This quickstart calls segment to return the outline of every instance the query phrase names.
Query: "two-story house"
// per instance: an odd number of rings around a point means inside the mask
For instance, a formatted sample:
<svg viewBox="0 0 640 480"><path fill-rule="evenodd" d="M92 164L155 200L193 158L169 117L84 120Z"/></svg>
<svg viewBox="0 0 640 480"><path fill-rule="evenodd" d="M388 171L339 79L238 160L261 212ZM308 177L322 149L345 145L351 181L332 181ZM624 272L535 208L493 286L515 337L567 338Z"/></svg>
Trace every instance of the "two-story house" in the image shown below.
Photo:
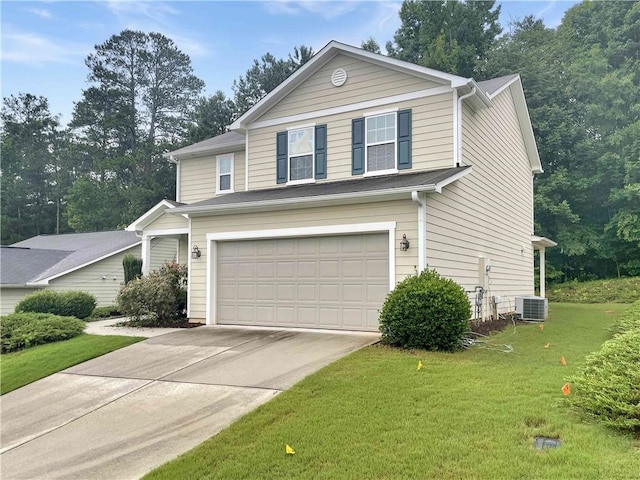
<svg viewBox="0 0 640 480"><path fill-rule="evenodd" d="M512 75L481 82L436 71L332 41L296 72L231 125L227 133L167 154L177 169L177 202L163 201L127 228L142 235L143 257L152 238L166 236L180 239L180 258L189 258L188 313L190 320L216 324L279 326L377 331L379 310L386 296L399 280L428 267L464 286L473 302L479 285L484 288L484 298L497 297L499 311L514 310L514 296L534 294L534 248L550 247L552 242L533 235L533 175L542 171L519 75Z"/></svg>

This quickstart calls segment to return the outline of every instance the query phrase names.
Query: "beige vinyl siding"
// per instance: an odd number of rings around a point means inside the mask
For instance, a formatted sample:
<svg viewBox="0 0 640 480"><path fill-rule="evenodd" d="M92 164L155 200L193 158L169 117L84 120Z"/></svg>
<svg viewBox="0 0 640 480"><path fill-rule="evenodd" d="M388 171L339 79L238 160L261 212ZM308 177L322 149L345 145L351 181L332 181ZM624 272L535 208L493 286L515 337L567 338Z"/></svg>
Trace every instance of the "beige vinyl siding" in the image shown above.
<svg viewBox="0 0 640 480"><path fill-rule="evenodd" d="M201 259L191 261L190 312L192 321L204 321L206 314L206 268L208 257L206 233L261 230L319 226L342 225L397 221L395 236L396 274L394 279L398 282L414 272L417 264L417 249L413 248L405 252L399 251L399 243L404 233L417 246L417 207L407 194L407 199L384 202L374 202L361 204L310 208L272 212L204 217L193 217L192 222L192 242L198 245L202 253Z"/></svg>
<svg viewBox="0 0 640 480"><path fill-rule="evenodd" d="M345 55L339 54L322 67L308 79L262 116L258 120L266 120L304 113L377 99L383 96L392 96L442 86L440 84L411 75L397 71ZM343 86L335 87L331 82L332 73L339 67L345 70L348 77L346 82Z"/></svg>
<svg viewBox="0 0 640 480"><path fill-rule="evenodd" d="M14 312L16 304L23 298L39 290L40 289L28 288L0 288L0 315L6 315Z"/></svg>
<svg viewBox="0 0 640 480"><path fill-rule="evenodd" d="M463 109L463 163L473 166L473 172L443 190L442 194L432 194L427 197L427 261L429 266L462 284L465 290L472 291L479 281L478 264L480 255L490 259L491 265L489 295L500 295L505 302L500 304L500 311L514 310L515 295L534 294L533 257L530 236L532 232L532 186L531 169L525 150L510 91L508 89L494 99L494 107L473 112L467 105Z"/></svg>
<svg viewBox="0 0 640 480"><path fill-rule="evenodd" d="M178 239L170 237L159 237L151 239L151 260L150 271L157 270L166 263L175 261L178 250Z"/></svg>
<svg viewBox="0 0 640 480"><path fill-rule="evenodd" d="M454 163L453 154L453 100L451 92L390 105L383 108L412 109L412 171L424 169L428 170L452 167ZM316 125L327 124L327 179L318 182L341 180L355 178L351 173L351 156L352 120L381 109L366 109L314 119ZM250 165L249 190L276 187L276 133L296 126L296 124L281 125L251 130L249 139Z"/></svg>
<svg viewBox="0 0 640 480"><path fill-rule="evenodd" d="M208 199L216 196L216 158L218 154L211 154L206 156L182 159L180 167L180 202L188 204ZM245 153L243 149L228 153L234 153L234 176L233 181L234 187L234 191L244 191L245 181Z"/></svg>
<svg viewBox="0 0 640 480"><path fill-rule="evenodd" d="M187 219L181 215L179 215L166 212L161 216L152 222L145 227L144 228L145 232L163 230L179 229L188 228L188 219Z"/></svg>
<svg viewBox="0 0 640 480"><path fill-rule="evenodd" d="M121 286L124 282L124 274L122 261L125 254L130 253L140 258L142 248L138 245L120 253L116 254L94 263L57 278L50 280L48 288L58 291L80 290L92 294L96 297L98 306L105 306L114 304L116 296Z"/></svg>

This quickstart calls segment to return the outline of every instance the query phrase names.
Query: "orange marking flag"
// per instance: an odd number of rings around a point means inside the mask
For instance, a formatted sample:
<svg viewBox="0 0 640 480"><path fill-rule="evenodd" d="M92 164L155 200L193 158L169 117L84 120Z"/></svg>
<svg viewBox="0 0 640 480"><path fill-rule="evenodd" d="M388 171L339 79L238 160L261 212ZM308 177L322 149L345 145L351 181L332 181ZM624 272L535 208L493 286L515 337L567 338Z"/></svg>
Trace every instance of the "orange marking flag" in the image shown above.
<svg viewBox="0 0 640 480"><path fill-rule="evenodd" d="M542 324L540 324L539 327L540 330L543 330L544 329L544 325Z"/></svg>
<svg viewBox="0 0 640 480"><path fill-rule="evenodd" d="M570 395L570 385L571 384L567 383L562 387L562 391L563 395L567 396Z"/></svg>
<svg viewBox="0 0 640 480"><path fill-rule="evenodd" d="M563 366L566 366L567 364L564 356L561 356L561 357L560 361Z"/></svg>
<svg viewBox="0 0 640 480"><path fill-rule="evenodd" d="M287 444L285 446L285 453L291 455L295 454L295 452L292 447Z"/></svg>
<svg viewBox="0 0 640 480"><path fill-rule="evenodd" d="M421 361L418 361L417 367L416 371L420 371L423 367L423 365Z"/></svg>
<svg viewBox="0 0 640 480"><path fill-rule="evenodd" d="M550 342L549 342L543 346L545 347L543 348L549 348L550 346Z"/></svg>

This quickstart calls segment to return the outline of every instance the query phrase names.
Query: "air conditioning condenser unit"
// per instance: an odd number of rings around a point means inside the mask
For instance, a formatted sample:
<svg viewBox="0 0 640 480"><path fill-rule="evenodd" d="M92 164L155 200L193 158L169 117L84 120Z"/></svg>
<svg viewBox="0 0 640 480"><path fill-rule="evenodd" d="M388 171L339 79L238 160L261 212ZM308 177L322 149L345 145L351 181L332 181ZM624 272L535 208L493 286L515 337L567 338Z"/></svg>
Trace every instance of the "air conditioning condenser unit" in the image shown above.
<svg viewBox="0 0 640 480"><path fill-rule="evenodd" d="M548 315L548 300L545 298L533 296L515 297L516 313L520 315L521 319L525 320L540 321L544 321Z"/></svg>

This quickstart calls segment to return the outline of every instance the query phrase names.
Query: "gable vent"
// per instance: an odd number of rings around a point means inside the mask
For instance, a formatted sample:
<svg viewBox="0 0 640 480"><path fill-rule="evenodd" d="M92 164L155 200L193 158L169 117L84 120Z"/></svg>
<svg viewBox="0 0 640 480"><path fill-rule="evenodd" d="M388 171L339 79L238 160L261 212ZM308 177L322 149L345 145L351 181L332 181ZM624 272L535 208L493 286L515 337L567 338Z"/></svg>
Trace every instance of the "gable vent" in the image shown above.
<svg viewBox="0 0 640 480"><path fill-rule="evenodd" d="M345 70L341 68L339 68L334 71L331 77L331 81L334 86L339 87L345 84L345 83L347 79L347 74Z"/></svg>

